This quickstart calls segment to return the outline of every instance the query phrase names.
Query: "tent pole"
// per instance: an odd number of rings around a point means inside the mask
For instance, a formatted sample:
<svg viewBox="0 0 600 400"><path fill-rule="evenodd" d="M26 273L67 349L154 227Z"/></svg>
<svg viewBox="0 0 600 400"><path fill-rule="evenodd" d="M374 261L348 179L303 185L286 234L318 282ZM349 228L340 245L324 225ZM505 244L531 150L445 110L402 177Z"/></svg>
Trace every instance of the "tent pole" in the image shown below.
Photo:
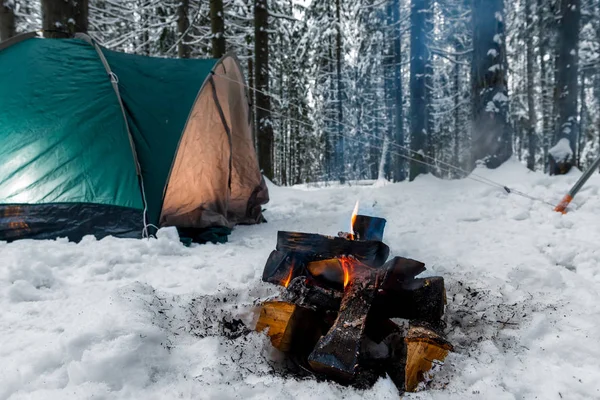
<svg viewBox="0 0 600 400"><path fill-rule="evenodd" d="M591 176L600 166L600 156L594 162L582 175L557 206L556 205L555 211L560 212L566 215L566 210L569 204L575 196L585 183Z"/></svg>

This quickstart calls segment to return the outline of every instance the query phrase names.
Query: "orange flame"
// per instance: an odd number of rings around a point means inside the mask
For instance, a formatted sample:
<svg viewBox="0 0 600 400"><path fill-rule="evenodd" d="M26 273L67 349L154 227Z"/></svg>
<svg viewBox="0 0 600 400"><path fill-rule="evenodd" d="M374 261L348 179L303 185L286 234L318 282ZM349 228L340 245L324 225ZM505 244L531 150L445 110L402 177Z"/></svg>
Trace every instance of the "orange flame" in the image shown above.
<svg viewBox="0 0 600 400"><path fill-rule="evenodd" d="M350 275L351 261L350 259L346 257L342 257L340 260L344 275L344 281L343 283L345 289L350 282Z"/></svg>
<svg viewBox="0 0 600 400"><path fill-rule="evenodd" d="M283 283L284 287L288 287L292 279L293 273L293 271L294 269L292 264L292 268L291 266L290 271L287 277Z"/></svg>
<svg viewBox="0 0 600 400"><path fill-rule="evenodd" d="M353 231L353 226L356 220L358 214L359 206L359 201L357 200L351 217L350 230L349 230L352 240L354 240L355 234L354 229Z"/></svg>

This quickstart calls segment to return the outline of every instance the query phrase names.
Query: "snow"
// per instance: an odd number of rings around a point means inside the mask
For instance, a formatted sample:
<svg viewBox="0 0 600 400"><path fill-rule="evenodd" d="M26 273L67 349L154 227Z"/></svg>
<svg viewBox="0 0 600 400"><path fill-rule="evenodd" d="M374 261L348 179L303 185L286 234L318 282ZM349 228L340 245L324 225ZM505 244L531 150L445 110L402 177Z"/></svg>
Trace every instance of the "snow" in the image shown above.
<svg viewBox="0 0 600 400"><path fill-rule="evenodd" d="M562 162L566 160L572 156L572 151L569 140L565 138L561 138L552 148L549 149L549 154L558 162ZM570 128L566 127L568 128L563 128L563 132L568 129L567 134L570 133Z"/></svg>
<svg viewBox="0 0 600 400"><path fill-rule="evenodd" d="M161 230L156 240L85 239L76 245L65 240L0 242L0 360L0 399L68 399L99 398L122 399L398 399L398 394L390 379L381 379L372 389L361 391L311 379L297 380L280 372L279 354L270 348L264 334L241 332L239 319L252 329L258 302L278 293L277 287L260 282L263 265L274 246L278 229L333 234L346 228L356 200L372 214L388 218L384 239L391 249L390 256L401 255L426 262L426 275L441 275L446 279L448 336L456 348L433 378L430 389L405 397L415 399L588 399L600 397L600 340L600 252L597 245L600 232L600 178L596 173L576 197L568 214L554 213L549 206L472 180L442 181L428 174L410 182L377 187L360 185L322 189L270 187L272 200L266 207L267 224L237 227L226 244L183 247L172 229ZM528 171L513 159L497 170L478 169L476 173L555 204L581 174L574 168L565 176L552 177Z"/></svg>

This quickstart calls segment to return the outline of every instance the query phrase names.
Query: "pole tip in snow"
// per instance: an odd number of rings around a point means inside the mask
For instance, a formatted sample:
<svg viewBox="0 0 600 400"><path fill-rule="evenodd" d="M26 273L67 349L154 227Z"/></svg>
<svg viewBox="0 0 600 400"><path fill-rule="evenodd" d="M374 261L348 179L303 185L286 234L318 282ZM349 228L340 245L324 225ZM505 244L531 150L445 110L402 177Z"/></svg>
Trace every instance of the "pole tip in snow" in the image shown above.
<svg viewBox="0 0 600 400"><path fill-rule="evenodd" d="M560 203L556 206L554 210L557 212L561 212L562 214L566 214L566 211L568 206L572 200L574 198L570 195L568 194L563 197L563 198Z"/></svg>

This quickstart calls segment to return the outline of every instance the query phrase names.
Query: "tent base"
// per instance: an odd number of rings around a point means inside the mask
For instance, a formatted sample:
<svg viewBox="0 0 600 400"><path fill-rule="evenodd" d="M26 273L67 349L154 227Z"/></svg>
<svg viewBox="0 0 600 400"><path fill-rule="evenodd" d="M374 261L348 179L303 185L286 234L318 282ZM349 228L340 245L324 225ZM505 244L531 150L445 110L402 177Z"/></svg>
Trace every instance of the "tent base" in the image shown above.
<svg viewBox="0 0 600 400"><path fill-rule="evenodd" d="M229 234L231 234L232 230L226 227L210 227L208 228L177 228L181 241L187 245L194 243L205 244L210 242L214 244L227 242Z"/></svg>
<svg viewBox="0 0 600 400"><path fill-rule="evenodd" d="M85 235L92 235L99 239L108 236L113 236L121 238L141 238L143 226L143 210L125 207L100 204L78 203L57 203L53 204L24 204L0 205L0 240L9 242L21 239L53 239L65 237L74 242L79 242Z"/></svg>

